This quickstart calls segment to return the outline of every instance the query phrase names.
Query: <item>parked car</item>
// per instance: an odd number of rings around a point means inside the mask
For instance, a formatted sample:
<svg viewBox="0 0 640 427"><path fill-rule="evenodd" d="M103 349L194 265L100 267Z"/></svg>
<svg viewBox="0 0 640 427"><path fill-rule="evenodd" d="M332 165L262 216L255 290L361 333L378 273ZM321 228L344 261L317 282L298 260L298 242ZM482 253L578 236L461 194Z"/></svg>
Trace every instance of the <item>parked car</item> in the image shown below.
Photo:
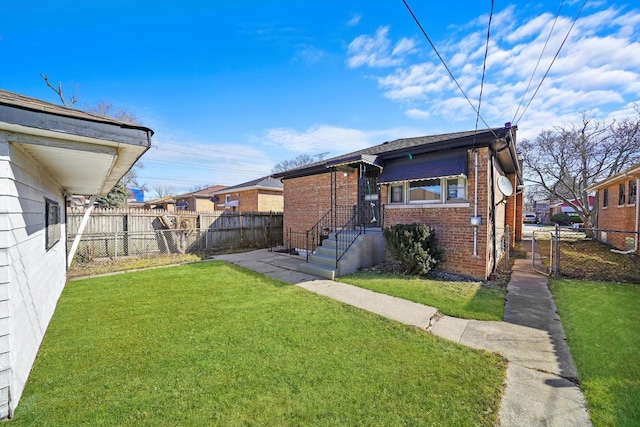
<svg viewBox="0 0 640 427"><path fill-rule="evenodd" d="M537 216L534 214L529 214L524 214L523 217L523 222L526 224L536 224L538 223Z"/></svg>
<svg viewBox="0 0 640 427"><path fill-rule="evenodd" d="M572 224L572 229L575 230L583 231L584 229L584 224L580 222L577 222Z"/></svg>

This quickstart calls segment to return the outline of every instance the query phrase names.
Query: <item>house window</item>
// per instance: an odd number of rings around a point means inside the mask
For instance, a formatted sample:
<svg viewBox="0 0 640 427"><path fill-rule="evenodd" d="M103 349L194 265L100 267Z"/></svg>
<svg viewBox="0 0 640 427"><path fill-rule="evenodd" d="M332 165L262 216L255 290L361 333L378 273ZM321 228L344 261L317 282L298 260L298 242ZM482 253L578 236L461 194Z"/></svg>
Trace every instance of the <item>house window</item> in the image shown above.
<svg viewBox="0 0 640 427"><path fill-rule="evenodd" d="M45 242L46 250L48 250L54 246L60 239L61 235L60 228L60 208L58 203L49 199L45 199Z"/></svg>
<svg viewBox="0 0 640 427"><path fill-rule="evenodd" d="M231 196L232 195L228 194L226 195L225 196L225 203L227 204L231 202Z"/></svg>
<svg viewBox="0 0 640 427"><path fill-rule="evenodd" d="M620 183L622 184L619 184L619 196L618 205L624 205L625 203L625 190L626 186L624 183Z"/></svg>
<svg viewBox="0 0 640 427"><path fill-rule="evenodd" d="M463 200L466 198L465 193L466 186L464 178L450 178L446 180L447 192L447 200Z"/></svg>
<svg viewBox="0 0 640 427"><path fill-rule="evenodd" d="M633 180L629 181L629 192L628 203L633 205L636 201L637 195L637 184L636 180Z"/></svg>
<svg viewBox="0 0 640 427"><path fill-rule="evenodd" d="M607 188L603 189L603 207L607 207L608 205L608 197L609 193Z"/></svg>
<svg viewBox="0 0 640 427"><path fill-rule="evenodd" d="M442 193L441 183L441 179L427 179L429 180L414 181L409 184L409 202L440 202Z"/></svg>
<svg viewBox="0 0 640 427"><path fill-rule="evenodd" d="M390 202L393 203L403 203L403 188L404 188L403 184L393 184L395 185L391 185L390 192Z"/></svg>

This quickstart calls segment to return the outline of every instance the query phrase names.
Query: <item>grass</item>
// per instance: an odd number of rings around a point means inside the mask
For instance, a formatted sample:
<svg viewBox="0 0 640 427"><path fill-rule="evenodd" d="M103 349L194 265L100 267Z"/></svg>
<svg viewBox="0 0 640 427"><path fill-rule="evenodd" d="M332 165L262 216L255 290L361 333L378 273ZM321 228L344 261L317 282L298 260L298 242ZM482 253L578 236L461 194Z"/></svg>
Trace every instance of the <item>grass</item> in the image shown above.
<svg viewBox="0 0 640 427"><path fill-rule="evenodd" d="M208 262L69 282L62 294L13 421L14 425L380 425L496 425L506 366L503 359L491 353L469 349L383 318L223 262Z"/></svg>
<svg viewBox="0 0 640 427"><path fill-rule="evenodd" d="M575 279L604 280L622 282L640 283L640 266L637 260L631 256L612 252L610 246L594 240L560 240L560 272L562 276ZM538 240L538 251L540 255L544 256L543 263L545 267L549 268L549 254L550 240Z"/></svg>
<svg viewBox="0 0 640 427"><path fill-rule="evenodd" d="M560 280L552 279L550 285L563 325L569 346L577 368L581 385L586 397L588 409L594 426L626 426L637 425L640 421L640 303L640 286L631 284L570 280Z"/></svg>
<svg viewBox="0 0 640 427"><path fill-rule="evenodd" d="M505 289L501 287L494 287L478 282L461 282L443 281L411 276L363 271L349 276L340 277L340 281L364 288L438 308L441 313L455 317L482 320L502 320L505 296Z"/></svg>
<svg viewBox="0 0 640 427"><path fill-rule="evenodd" d="M141 257L123 257L115 259L105 258L82 263L74 262L68 271L67 278L73 278L91 276L114 272L125 271L179 264L198 261L202 259L203 255L188 253L190 254L154 254L153 256Z"/></svg>

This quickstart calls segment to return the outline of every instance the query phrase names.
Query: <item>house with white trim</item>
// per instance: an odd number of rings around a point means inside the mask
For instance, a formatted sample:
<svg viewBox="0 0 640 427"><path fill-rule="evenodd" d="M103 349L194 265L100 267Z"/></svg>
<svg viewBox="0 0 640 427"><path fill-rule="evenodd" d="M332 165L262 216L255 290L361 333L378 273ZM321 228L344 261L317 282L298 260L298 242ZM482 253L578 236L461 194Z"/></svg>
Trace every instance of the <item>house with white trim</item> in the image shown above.
<svg viewBox="0 0 640 427"><path fill-rule="evenodd" d="M68 250L66 237L65 204L73 195L92 196L107 194L149 148L153 131L145 127L52 104L0 89L0 418L11 417L21 397L31 369L65 283L67 268L73 256L75 244ZM84 223L88 218L94 203L90 203Z"/></svg>

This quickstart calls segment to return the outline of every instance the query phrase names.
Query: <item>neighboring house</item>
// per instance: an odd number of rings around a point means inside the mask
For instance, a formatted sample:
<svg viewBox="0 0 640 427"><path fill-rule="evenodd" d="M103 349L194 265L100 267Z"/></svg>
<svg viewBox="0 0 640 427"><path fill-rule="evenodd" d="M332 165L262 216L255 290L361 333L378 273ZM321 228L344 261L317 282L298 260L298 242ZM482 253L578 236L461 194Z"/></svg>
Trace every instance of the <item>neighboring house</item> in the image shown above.
<svg viewBox="0 0 640 427"><path fill-rule="evenodd" d="M213 197L218 199L215 200L217 210L223 209L228 212L282 212L284 207L283 196L283 183L278 179L274 179L270 176L267 176L212 192Z"/></svg>
<svg viewBox="0 0 640 427"><path fill-rule="evenodd" d="M638 239L640 230L640 195L637 190L640 185L640 163L620 173L589 187L587 191L596 193L596 207L597 211L595 227L603 231L598 232L596 237L611 244L616 248L623 251L640 252ZM627 233L620 233L620 231L627 231Z"/></svg>
<svg viewBox="0 0 640 427"><path fill-rule="evenodd" d="M173 195L163 197L147 201L144 205L145 209L152 209L165 210L173 213L176 209L175 208L176 201Z"/></svg>
<svg viewBox="0 0 640 427"><path fill-rule="evenodd" d="M550 219L550 200L538 200L533 202L533 211L536 215L539 223L541 224L545 224L549 223Z"/></svg>
<svg viewBox="0 0 640 427"><path fill-rule="evenodd" d="M20 399L31 368L46 330L66 281L67 261L73 257L74 244L67 255L66 223L65 204L75 195L93 196L107 194L149 147L153 132L148 128L59 106L5 91L0 89L0 208L1 212L0 233L0 418L10 417ZM93 206L94 196L88 205Z"/></svg>
<svg viewBox="0 0 640 427"><path fill-rule="evenodd" d="M228 187L221 185L213 185L195 192L187 193L175 196L176 204L176 210L184 210L201 212L218 210L221 209L216 202L217 201L215 193Z"/></svg>
<svg viewBox="0 0 640 427"><path fill-rule="evenodd" d="M276 174L284 182L284 227L288 235L305 235L323 216L336 218L329 231L336 231L346 222L338 219L342 212L354 212L350 224L369 227L389 226L400 223L425 223L435 228L440 247L443 251L444 261L439 268L446 271L484 279L493 273L503 253L502 239L507 227L510 231L510 246L522 235L522 193L514 191L523 184L516 148L516 128L505 127L477 132L472 131L395 140L365 149Z"/></svg>
<svg viewBox="0 0 640 427"><path fill-rule="evenodd" d="M549 206L550 216L558 214L565 214L570 216L573 215L578 215L573 206L567 203L563 202L557 202ZM594 207L595 200L595 196L588 196L589 206L589 210L592 211ZM571 203L576 203L576 199L571 199Z"/></svg>

